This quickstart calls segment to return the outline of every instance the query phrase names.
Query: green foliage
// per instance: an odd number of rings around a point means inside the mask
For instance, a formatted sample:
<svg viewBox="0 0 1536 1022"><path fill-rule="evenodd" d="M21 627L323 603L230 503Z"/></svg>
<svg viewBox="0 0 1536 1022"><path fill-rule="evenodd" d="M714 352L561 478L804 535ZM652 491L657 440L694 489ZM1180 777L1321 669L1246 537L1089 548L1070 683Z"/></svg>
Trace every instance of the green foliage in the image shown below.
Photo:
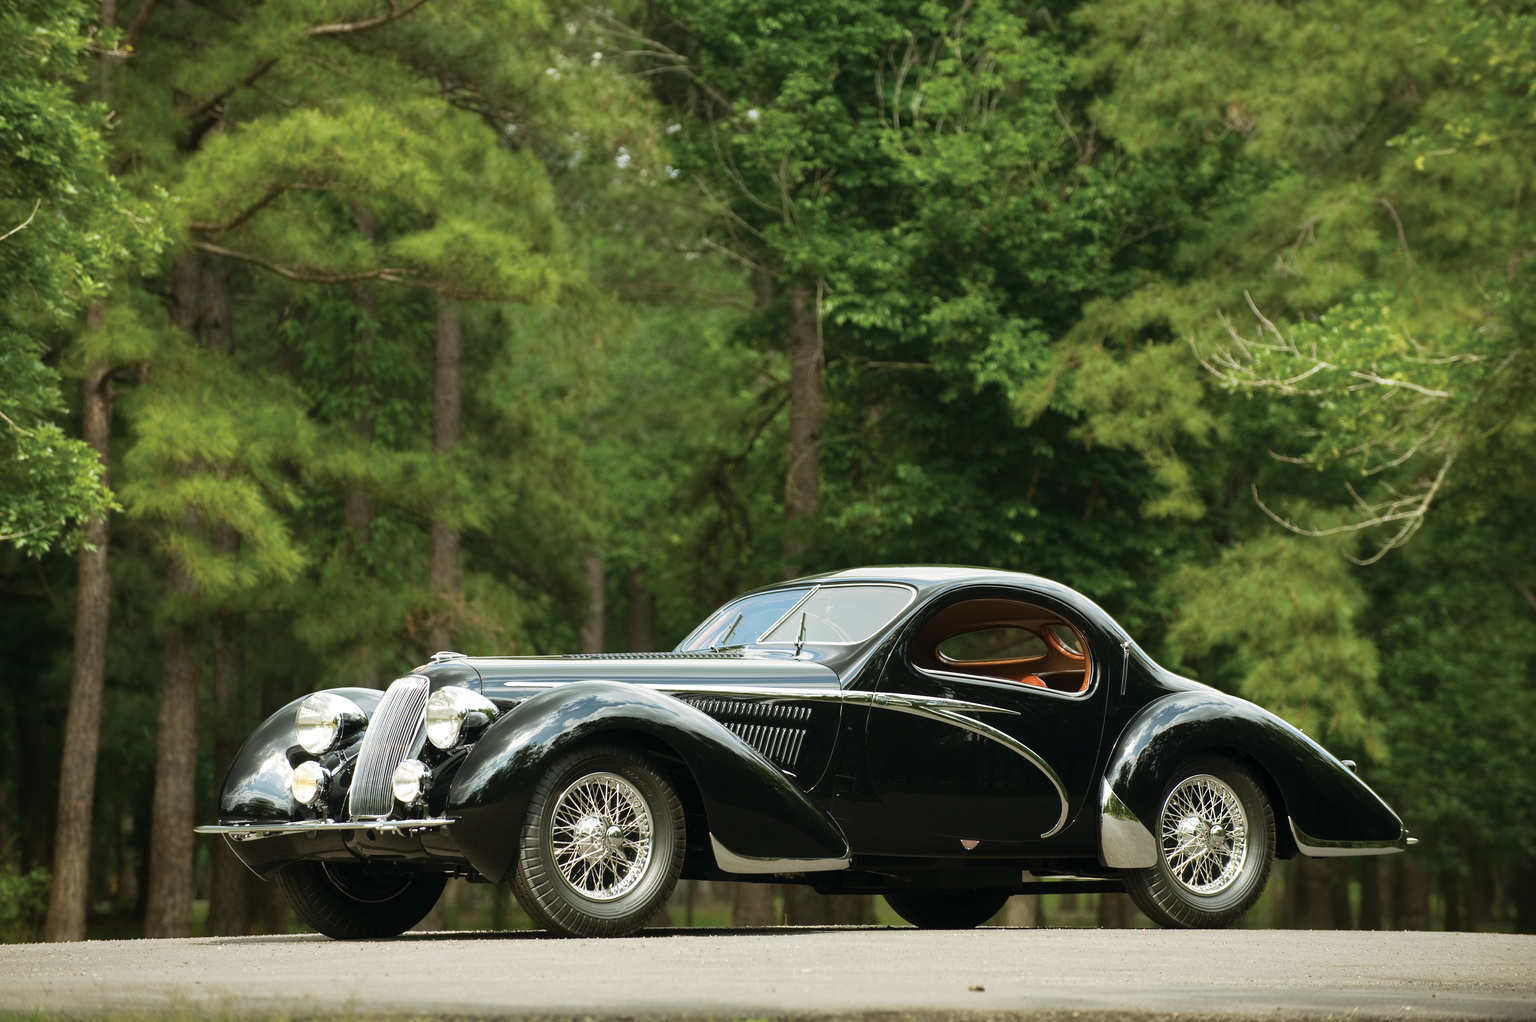
<svg viewBox="0 0 1536 1022"><path fill-rule="evenodd" d="M52 878L47 869L37 868L21 876L0 868L0 943L14 943L34 939L47 909L48 894Z"/></svg>
<svg viewBox="0 0 1536 1022"><path fill-rule="evenodd" d="M72 90L86 73L85 3L8 0L0 5L0 36L9 41L0 55L0 311L0 540L39 554L61 540L73 544L75 526L113 507L95 452L65 432L58 421L65 409L56 367L48 363L60 330L73 322L85 302L106 292L109 277L127 264L157 252L163 236L148 207L129 198L106 170L105 113L99 105L78 103Z"/></svg>

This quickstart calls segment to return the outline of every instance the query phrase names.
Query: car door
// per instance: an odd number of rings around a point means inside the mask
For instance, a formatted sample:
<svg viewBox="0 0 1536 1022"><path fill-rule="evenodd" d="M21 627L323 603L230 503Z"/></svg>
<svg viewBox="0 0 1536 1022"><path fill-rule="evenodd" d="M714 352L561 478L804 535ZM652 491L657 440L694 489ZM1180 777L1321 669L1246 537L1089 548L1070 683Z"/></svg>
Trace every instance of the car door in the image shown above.
<svg viewBox="0 0 1536 1022"><path fill-rule="evenodd" d="M1056 833L1080 808L1093 783L1110 678L1120 676L1120 650L1099 639L1069 609L1029 593L992 588L952 594L913 622L887 662L867 724L866 761L869 777L882 804L908 826L964 840L1028 842ZM935 700L957 700L993 708L996 712L956 708Z"/></svg>

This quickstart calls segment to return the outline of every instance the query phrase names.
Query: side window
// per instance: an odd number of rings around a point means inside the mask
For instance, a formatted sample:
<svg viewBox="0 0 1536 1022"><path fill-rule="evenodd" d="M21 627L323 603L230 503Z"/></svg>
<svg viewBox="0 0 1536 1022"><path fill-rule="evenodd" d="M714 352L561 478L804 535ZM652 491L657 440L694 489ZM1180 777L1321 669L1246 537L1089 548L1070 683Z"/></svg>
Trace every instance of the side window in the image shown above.
<svg viewBox="0 0 1536 1022"><path fill-rule="evenodd" d="M1048 655L1049 647L1041 637L1033 632L1017 626L987 627L962 633L939 642L936 646L939 660L953 664L988 663L1001 661L1037 659Z"/></svg>
<svg viewBox="0 0 1536 1022"><path fill-rule="evenodd" d="M921 628L909 651L915 667L1008 682L1067 693L1086 692L1091 675L1086 642L1076 626L1056 613L1023 601L1000 599L978 599L959 602L936 613Z"/></svg>

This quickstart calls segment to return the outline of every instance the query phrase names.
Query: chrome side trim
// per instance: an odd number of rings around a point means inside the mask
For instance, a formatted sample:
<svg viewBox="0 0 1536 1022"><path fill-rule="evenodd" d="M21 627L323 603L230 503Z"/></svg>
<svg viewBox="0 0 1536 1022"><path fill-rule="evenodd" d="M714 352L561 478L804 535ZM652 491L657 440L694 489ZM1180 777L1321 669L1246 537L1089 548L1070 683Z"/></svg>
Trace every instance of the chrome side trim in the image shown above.
<svg viewBox="0 0 1536 1022"><path fill-rule="evenodd" d="M453 818L428 818L422 819L382 820L364 822L314 821L303 821L275 824L245 824L200 826L193 829L196 834L223 834L234 840L250 840L288 834L333 831L380 831L404 833L438 828L455 822Z"/></svg>
<svg viewBox="0 0 1536 1022"><path fill-rule="evenodd" d="M1100 816L1101 860L1104 865L1115 868L1147 868L1156 865L1159 850L1155 837L1114 792L1108 780L1104 780L1101 787Z"/></svg>
<svg viewBox="0 0 1536 1022"><path fill-rule="evenodd" d="M877 708L889 709L947 723L996 742L1021 756L1042 772L1055 788L1060 804L1060 812L1057 822L1040 836L1047 839L1060 831L1067 821L1069 805L1063 782L1051 765L1028 746L1002 731L958 713L950 706L961 701L890 693L876 693L871 704ZM996 710L991 707L984 707L991 712ZM972 708L979 704L967 704Z"/></svg>
<svg viewBox="0 0 1536 1022"><path fill-rule="evenodd" d="M720 869L726 872L740 874L770 874L830 871L847 869L851 863L851 855L838 858L804 859L798 858L760 857L740 855L727 849L711 832L710 839L715 858Z"/></svg>
<svg viewBox="0 0 1536 1022"><path fill-rule="evenodd" d="M1416 839L1409 838L1405 829L1396 839L1385 841L1332 840L1312 837L1298 827L1293 818L1287 818L1299 851L1310 857L1331 857L1391 854L1406 850L1409 844L1417 843Z"/></svg>

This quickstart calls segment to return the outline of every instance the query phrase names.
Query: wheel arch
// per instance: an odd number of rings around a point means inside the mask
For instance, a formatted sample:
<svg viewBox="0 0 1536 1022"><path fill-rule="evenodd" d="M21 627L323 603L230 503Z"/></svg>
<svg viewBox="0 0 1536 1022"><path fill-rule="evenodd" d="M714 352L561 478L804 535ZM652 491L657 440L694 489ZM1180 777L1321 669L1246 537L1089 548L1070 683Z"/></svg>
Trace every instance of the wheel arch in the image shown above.
<svg viewBox="0 0 1536 1022"><path fill-rule="evenodd" d="M1106 758L1105 783L1119 801L1150 831L1155 833L1163 788L1180 763L1203 753L1223 754L1250 769L1263 788L1276 814L1276 854L1287 859L1299 851L1291 826L1328 840L1372 845L1390 845L1405 839L1401 821L1382 799L1337 759L1295 727L1248 701L1204 688L1169 694L1143 707L1122 730Z"/></svg>
<svg viewBox="0 0 1536 1022"><path fill-rule="evenodd" d="M626 740L671 762L674 774L688 783L678 791L687 812L691 800L706 822L708 833L734 852L761 859L826 859L847 857L848 844L840 828L773 765L724 726L689 704L649 687L611 681L589 681L566 684L537 695L508 712L481 737L453 781L446 812L456 818L450 834L469 862L487 878L497 882L511 875L517 843L535 784L552 758L589 741Z"/></svg>

